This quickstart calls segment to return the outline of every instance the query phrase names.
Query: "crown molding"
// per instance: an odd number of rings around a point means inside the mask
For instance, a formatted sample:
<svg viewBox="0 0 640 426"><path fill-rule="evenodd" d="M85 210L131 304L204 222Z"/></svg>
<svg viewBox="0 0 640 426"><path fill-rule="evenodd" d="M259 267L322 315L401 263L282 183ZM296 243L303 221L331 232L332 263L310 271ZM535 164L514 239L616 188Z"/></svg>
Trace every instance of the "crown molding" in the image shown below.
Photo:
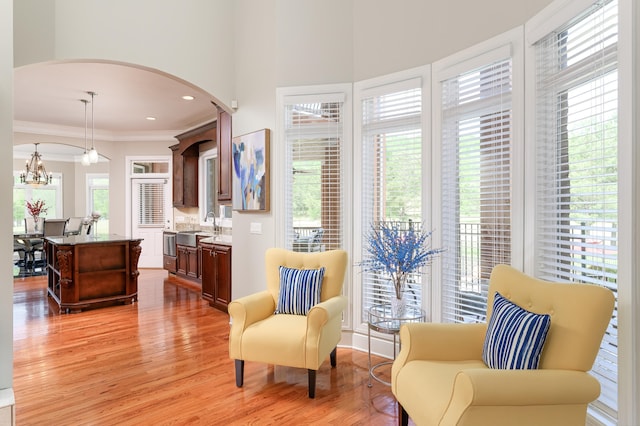
<svg viewBox="0 0 640 426"><path fill-rule="evenodd" d="M182 133L183 130L145 131L135 132L112 132L96 129L94 132L94 138L101 141L120 142L144 142L159 141L176 143L175 135ZM44 123L13 120L13 133L24 133L49 136L64 137L84 140L84 128Z"/></svg>

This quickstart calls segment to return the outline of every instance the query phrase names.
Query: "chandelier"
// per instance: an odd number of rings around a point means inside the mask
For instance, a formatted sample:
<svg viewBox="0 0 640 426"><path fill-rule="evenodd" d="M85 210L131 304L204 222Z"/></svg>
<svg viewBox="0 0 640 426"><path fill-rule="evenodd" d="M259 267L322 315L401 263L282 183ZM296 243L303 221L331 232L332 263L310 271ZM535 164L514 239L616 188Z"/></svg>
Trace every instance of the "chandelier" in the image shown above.
<svg viewBox="0 0 640 426"><path fill-rule="evenodd" d="M38 147L39 143L34 143L35 147L35 150L31 157L31 159L26 161L25 168L20 174L20 179L21 183L36 186L49 184L52 180L52 174L48 174L42 161L41 155L38 151Z"/></svg>

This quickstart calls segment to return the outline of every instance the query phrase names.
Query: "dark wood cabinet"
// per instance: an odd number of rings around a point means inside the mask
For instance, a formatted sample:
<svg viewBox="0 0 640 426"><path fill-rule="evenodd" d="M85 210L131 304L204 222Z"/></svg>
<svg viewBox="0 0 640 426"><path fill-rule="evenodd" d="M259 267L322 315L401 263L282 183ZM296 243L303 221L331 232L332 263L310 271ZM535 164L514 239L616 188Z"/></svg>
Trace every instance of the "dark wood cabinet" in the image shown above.
<svg viewBox="0 0 640 426"><path fill-rule="evenodd" d="M231 115L222 109L218 108L217 142L219 167L218 198L219 201L231 201L232 197L232 177L233 169L231 127L232 129Z"/></svg>
<svg viewBox="0 0 640 426"><path fill-rule="evenodd" d="M179 135L175 136L179 143L170 147L173 154L173 203L174 207L198 207L198 179L199 147L201 143L213 141L217 141L217 120L193 129Z"/></svg>
<svg viewBox="0 0 640 426"><path fill-rule="evenodd" d="M177 257L175 256L163 255L163 268L169 272L172 273L176 273L177 269Z"/></svg>
<svg viewBox="0 0 640 426"><path fill-rule="evenodd" d="M177 245L177 269L176 273L184 275L184 276L196 279L200 279L199 253L199 249L196 247Z"/></svg>
<svg viewBox="0 0 640 426"><path fill-rule="evenodd" d="M201 243L202 273L202 297L209 302L210 306L221 310L227 313L227 306L231 300L231 247L224 245L207 244Z"/></svg>
<svg viewBox="0 0 640 426"><path fill-rule="evenodd" d="M180 151L180 145L175 145L170 147L173 153L173 207L198 207L198 164L199 154L197 146L193 146L184 151Z"/></svg>

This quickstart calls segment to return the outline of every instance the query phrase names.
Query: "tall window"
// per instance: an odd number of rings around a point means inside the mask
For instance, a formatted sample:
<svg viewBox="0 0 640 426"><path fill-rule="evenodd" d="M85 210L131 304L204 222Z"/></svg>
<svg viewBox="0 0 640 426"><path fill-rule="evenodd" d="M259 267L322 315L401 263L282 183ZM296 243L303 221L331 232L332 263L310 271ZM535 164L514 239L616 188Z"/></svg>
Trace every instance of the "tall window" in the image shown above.
<svg viewBox="0 0 640 426"><path fill-rule="evenodd" d="M599 2L581 16L543 38L535 45L537 90L536 99L537 186L536 191L536 273L541 278L558 281L589 283L608 287L617 294L618 188L617 158L618 154L617 122L618 112L617 37L618 32L617 1ZM602 385L601 396L593 407L603 416L615 420L617 409L617 311L615 311L592 371Z"/></svg>
<svg viewBox="0 0 640 426"><path fill-rule="evenodd" d="M422 140L422 82L420 77L400 83L363 90L361 103L362 115L362 160L362 188L359 201L362 206L362 246L367 247L366 237L373 226L382 221L396 222L401 228L420 227L423 221L423 212L422 195L423 189ZM389 278L373 272L362 272L362 321L366 321L366 313L371 306L389 302L394 290ZM407 282L407 292L411 304L422 306L423 287L421 274L415 273Z"/></svg>
<svg viewBox="0 0 640 426"><path fill-rule="evenodd" d="M32 186L20 183L19 175L21 171L14 171L13 175L14 179L13 196L13 232L23 232L25 229L24 218L29 216L26 206L26 201L44 200L47 212L42 216L46 218L63 218L62 205L62 175L59 173L53 173L53 179L51 183L47 185L37 186Z"/></svg>
<svg viewBox="0 0 640 426"><path fill-rule="evenodd" d="M217 200L218 194L218 182L217 159L217 149L211 149L200 153L199 166L200 180L199 207L199 212L200 218L204 220L212 214L218 219L219 211ZM221 220L216 219L218 226Z"/></svg>
<svg viewBox="0 0 640 426"><path fill-rule="evenodd" d="M97 228L99 234L109 234L109 174L87 174L87 214L89 215L95 213L101 214Z"/></svg>
<svg viewBox="0 0 640 426"><path fill-rule="evenodd" d="M344 161L345 142L343 134L345 111L344 94L324 94L306 97L289 96L285 98L284 115L286 154L285 178L286 228L286 244L287 248L303 252L331 250L344 247Z"/></svg>
<svg viewBox="0 0 640 426"><path fill-rule="evenodd" d="M488 282L491 271L497 263L511 264L511 211L512 115L511 97L512 87L512 62L510 57L503 57L476 68L457 73L441 81L442 141L441 173L442 177L442 241L447 250L442 254L442 320L449 322L473 322L485 320Z"/></svg>

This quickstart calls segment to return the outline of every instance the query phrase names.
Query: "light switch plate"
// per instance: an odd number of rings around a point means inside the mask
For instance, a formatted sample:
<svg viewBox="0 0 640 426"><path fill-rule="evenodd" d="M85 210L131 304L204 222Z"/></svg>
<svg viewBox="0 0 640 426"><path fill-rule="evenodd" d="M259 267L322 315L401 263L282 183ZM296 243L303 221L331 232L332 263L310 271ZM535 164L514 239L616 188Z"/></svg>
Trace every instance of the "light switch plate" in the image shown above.
<svg viewBox="0 0 640 426"><path fill-rule="evenodd" d="M250 224L250 233L253 234L262 234L262 224L260 223L253 222L251 223Z"/></svg>

